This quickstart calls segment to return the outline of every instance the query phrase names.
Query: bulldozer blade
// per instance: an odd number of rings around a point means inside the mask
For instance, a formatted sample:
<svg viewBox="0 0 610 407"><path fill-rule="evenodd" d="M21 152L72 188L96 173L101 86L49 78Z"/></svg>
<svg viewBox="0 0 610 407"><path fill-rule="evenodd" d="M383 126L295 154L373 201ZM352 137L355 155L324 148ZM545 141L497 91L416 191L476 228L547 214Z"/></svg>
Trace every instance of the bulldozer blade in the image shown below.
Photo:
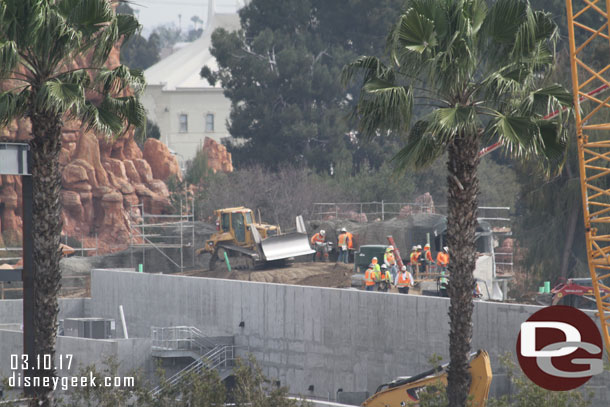
<svg viewBox="0 0 610 407"><path fill-rule="evenodd" d="M266 260L270 261L305 255L316 253L310 247L307 235L299 233L289 233L282 235L269 237L261 241L261 247Z"/></svg>

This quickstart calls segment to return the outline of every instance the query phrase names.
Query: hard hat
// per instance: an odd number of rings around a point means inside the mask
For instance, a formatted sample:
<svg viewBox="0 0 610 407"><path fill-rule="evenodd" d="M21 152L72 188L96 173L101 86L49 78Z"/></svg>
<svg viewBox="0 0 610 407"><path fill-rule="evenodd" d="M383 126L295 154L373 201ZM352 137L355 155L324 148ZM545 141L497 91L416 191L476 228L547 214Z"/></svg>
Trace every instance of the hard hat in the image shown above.
<svg viewBox="0 0 610 407"><path fill-rule="evenodd" d="M324 236L326 232L324 231L326 230L320 230L320 235Z"/></svg>
<svg viewBox="0 0 610 407"><path fill-rule="evenodd" d="M413 246L412 249L413 250L415 250L413 251L417 250L417 246Z"/></svg>
<svg viewBox="0 0 610 407"><path fill-rule="evenodd" d="M375 264L379 261L378 260L377 257L373 257L372 259L372 263Z"/></svg>
<svg viewBox="0 0 610 407"><path fill-rule="evenodd" d="M417 249L420 250L422 249L422 246L421 245L417 245Z"/></svg>
<svg viewBox="0 0 610 407"><path fill-rule="evenodd" d="M407 269L407 267L403 265L401 269L402 271L406 271Z"/></svg>
<svg viewBox="0 0 610 407"><path fill-rule="evenodd" d="M341 231L342 232L347 232L346 228L345 227L341 228L340 232Z"/></svg>
<svg viewBox="0 0 610 407"><path fill-rule="evenodd" d="M430 248L430 244L427 244L423 247L426 248Z"/></svg>
<svg viewBox="0 0 610 407"><path fill-rule="evenodd" d="M391 245L385 250L388 251L393 251L394 249L395 248Z"/></svg>
<svg viewBox="0 0 610 407"><path fill-rule="evenodd" d="M381 269L385 269L388 267L384 264L382 264L381 267Z"/></svg>
<svg viewBox="0 0 610 407"><path fill-rule="evenodd" d="M448 252L448 247L444 246L446 247L443 247L443 250L446 252Z"/></svg>

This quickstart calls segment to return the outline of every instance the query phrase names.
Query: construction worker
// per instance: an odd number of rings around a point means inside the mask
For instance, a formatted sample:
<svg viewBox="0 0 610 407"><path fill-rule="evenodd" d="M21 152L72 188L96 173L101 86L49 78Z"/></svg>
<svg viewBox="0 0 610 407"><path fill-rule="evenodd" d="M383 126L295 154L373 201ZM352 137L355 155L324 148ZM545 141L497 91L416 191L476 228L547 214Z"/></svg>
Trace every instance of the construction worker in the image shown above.
<svg viewBox="0 0 610 407"><path fill-rule="evenodd" d="M378 259L377 257L373 257L371 261L372 265L373 263L374 270L375 272L379 272L380 270L380 265L378 263Z"/></svg>
<svg viewBox="0 0 610 407"><path fill-rule="evenodd" d="M448 247L443 247L443 251L442 251L437 254L437 258L436 261L437 265L441 270L442 271L447 270L448 264L449 264L449 260Z"/></svg>
<svg viewBox="0 0 610 407"><path fill-rule="evenodd" d="M326 241L326 234L325 230L320 230L319 232L313 235L311 239L311 243L315 252L313 259L313 261L318 261L323 257L325 262L328 262L328 258L329 256Z"/></svg>
<svg viewBox="0 0 610 407"><path fill-rule="evenodd" d="M397 261L395 257L394 251L394 247L390 245L386 250L385 254L384 255L384 263L387 267L391 274L392 280L393 282L395 279L396 275L398 271Z"/></svg>
<svg viewBox="0 0 610 407"><path fill-rule="evenodd" d="M434 261L430 250L430 244L426 244L424 247L423 258L424 256L425 271L427 274L430 273L430 268L433 263L434 265Z"/></svg>
<svg viewBox="0 0 610 407"><path fill-rule="evenodd" d="M375 287L374 274L375 274L374 269L374 265L372 262L366 270L364 276L364 282L366 291L373 291Z"/></svg>
<svg viewBox="0 0 610 407"><path fill-rule="evenodd" d="M380 267L380 271L375 272L375 282L377 286L377 291L386 292L389 290L391 282L391 277L386 265L382 264Z"/></svg>
<svg viewBox="0 0 610 407"><path fill-rule="evenodd" d="M413 278L410 272L408 271L406 266L402 266L401 271L397 273L396 278L394 284L398 289L399 293L404 294L408 294L410 286L413 286Z"/></svg>
<svg viewBox="0 0 610 407"><path fill-rule="evenodd" d="M349 249L353 249L352 234L347 232L346 228L344 226L340 231L338 238L338 245L339 253L338 262L349 263Z"/></svg>
<svg viewBox="0 0 610 407"><path fill-rule="evenodd" d="M418 256L417 250L417 246L412 246L412 251L410 255L410 259L409 264L412 272L416 274L414 275L418 275L418 264L419 266L418 260L419 254Z"/></svg>

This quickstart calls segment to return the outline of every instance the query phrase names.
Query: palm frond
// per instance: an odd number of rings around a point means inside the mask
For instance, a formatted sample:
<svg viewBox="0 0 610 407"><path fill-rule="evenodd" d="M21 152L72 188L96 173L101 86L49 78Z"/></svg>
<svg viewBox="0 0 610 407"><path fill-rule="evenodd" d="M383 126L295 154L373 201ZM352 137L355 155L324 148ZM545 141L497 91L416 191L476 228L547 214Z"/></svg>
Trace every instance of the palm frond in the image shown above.
<svg viewBox="0 0 610 407"><path fill-rule="evenodd" d="M431 164L444 153L446 146L441 140L437 138L435 134L429 131L430 122L424 120L420 120L414 124L409 133L407 143L391 160L396 164L395 169L397 173L403 173L410 169L421 169Z"/></svg>
<svg viewBox="0 0 610 407"><path fill-rule="evenodd" d="M114 110L110 109L103 103L99 106L95 105L90 101L86 101L81 114L82 119L87 131L94 130L109 136L111 135L120 133L124 127L124 123L122 119Z"/></svg>
<svg viewBox="0 0 610 407"><path fill-rule="evenodd" d="M57 4L57 9L66 20L68 25L76 28L86 36L90 36L98 32L101 26L107 25L115 16L109 1L101 0L90 0L86 1L78 0L60 0Z"/></svg>
<svg viewBox="0 0 610 407"><path fill-rule="evenodd" d="M457 134L476 134L481 124L478 117L475 106L455 106L446 108L438 108L426 117L429 124L427 131L435 135L436 139L445 144L451 141Z"/></svg>
<svg viewBox="0 0 610 407"><path fill-rule="evenodd" d="M7 92L0 92L0 127L6 126L14 119L21 117L25 114L27 107L27 102L29 95L29 91L26 90L19 93Z"/></svg>
<svg viewBox="0 0 610 407"><path fill-rule="evenodd" d="M126 89L130 89L136 94L140 94L143 90L145 86L145 80L142 70L132 69L124 65L120 65L113 69L102 68L97 73L94 84L100 87L103 94L118 94Z"/></svg>
<svg viewBox="0 0 610 407"><path fill-rule="evenodd" d="M37 99L35 102L40 111L50 111L62 114L84 103L85 97L83 88L77 84L73 83L67 83L54 79L43 84L37 94Z"/></svg>
<svg viewBox="0 0 610 407"><path fill-rule="evenodd" d="M0 76L5 76L9 72L13 70L17 67L19 60L19 55L17 49L16 43L13 41L0 41Z"/></svg>
<svg viewBox="0 0 610 407"><path fill-rule="evenodd" d="M421 54L430 48L436 46L437 42L434 24L432 20L425 17L417 12L414 8L410 8L406 12L400 19L400 23L397 27L396 39L397 43L396 46L412 51L417 52Z"/></svg>
<svg viewBox="0 0 610 407"><path fill-rule="evenodd" d="M142 27L139 23L137 19L133 16L126 14L118 14L116 16L119 36L124 37L124 41L128 39L132 36L139 32Z"/></svg>
<svg viewBox="0 0 610 407"><path fill-rule="evenodd" d="M341 75L341 80L344 87L348 86L351 82L356 74L363 73L364 77L364 83L373 78L382 78L387 75L388 68L379 58L371 56L361 56L353 62L344 66Z"/></svg>
<svg viewBox="0 0 610 407"><path fill-rule="evenodd" d="M357 113L360 119L360 130L363 135L368 138L373 137L376 133L378 129L385 129L403 132L408 128L411 118L413 103L413 94L411 88L397 85L377 78L368 81L363 87L357 107Z"/></svg>
<svg viewBox="0 0 610 407"><path fill-rule="evenodd" d="M542 116L557 111L560 113L565 108L571 108L573 105L573 95L560 85L558 84L554 84L549 86L531 91L521 102L519 111L523 114L536 115Z"/></svg>

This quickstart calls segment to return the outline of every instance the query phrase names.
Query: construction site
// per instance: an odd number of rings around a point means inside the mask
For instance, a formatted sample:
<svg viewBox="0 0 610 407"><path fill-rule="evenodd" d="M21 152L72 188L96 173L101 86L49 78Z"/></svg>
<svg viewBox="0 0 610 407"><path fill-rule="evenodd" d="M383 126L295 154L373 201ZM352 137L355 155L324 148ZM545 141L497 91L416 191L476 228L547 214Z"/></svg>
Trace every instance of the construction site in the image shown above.
<svg viewBox="0 0 610 407"><path fill-rule="evenodd" d="M235 388L241 361L259 365L264 376L264 399L276 389L299 405L316 407L419 407L422 395L452 397L452 383L467 378L469 405L523 407L517 399L524 388L555 401L553 387L543 387L523 368L524 357L553 379L586 379L569 389L583 405L610 406L610 370L560 370L551 359L577 352L607 358L610 351L610 63L605 64L610 39L610 0L565 0L568 20L557 23L557 10L538 12L528 1L409 1L407 10L350 0L340 7L318 2L281 11L307 23L264 21L274 17L280 2L271 6L257 0L235 2L233 13L215 12L215 1L206 2L206 21L193 14L189 34L182 33L182 14L178 14L178 27L157 28L133 43L109 44L104 69L121 72L131 49L142 45L158 48L147 67L124 68L142 86L120 88L121 104L129 100L140 124L121 127L111 137L66 110L57 115L56 176L41 182L34 168L36 115L4 119L4 110L17 103L4 95L12 82L0 77L0 405L31 405L53 393L70 399L74 394L26 384L20 379L82 377L83 369L116 367L115 376L140 380L147 401L188 402L181 386L191 386L196 378L217 378L224 390ZM591 318L597 347L572 324L531 318L541 310L570 308ZM451 58L463 47L488 46L468 53L466 88L445 98L463 74L422 77L424 70L438 65L444 69L462 65ZM105 18L113 24L95 22L96 28L121 26L140 12L125 2L105 4ZM377 57L356 57L362 51L379 50L370 38L382 38L372 27L391 21L388 62ZM71 79L74 71L89 85L88 65L96 61L96 51L63 63ZM525 355L525 326L562 331L544 338L542 347L529 329L530 353ZM49 367L27 367L27 358L36 356L47 340ZM488 58L499 57L498 71L479 83ZM572 93L563 84L548 85L546 73L572 81ZM365 22L351 18L339 24L343 9L351 6ZM563 358L561 368L584 365L588 359ZM35 68L28 61L15 69L19 79ZM3 58L13 42L5 42L0 24L0 56ZM102 81L105 99L116 87L115 79ZM128 390L125 406L136 407L136 391ZM80 88L61 97L84 97L91 91ZM418 87L395 83L398 72ZM239 406L230 396L212 405ZM104 118L94 103L88 120ZM422 111L412 93L424 91ZM564 53L555 59L555 45L561 39ZM42 201L55 209L42 218ZM363 86L352 89L357 69ZM44 196L36 189L56 181ZM452 364L470 349L466 363ZM314 43L315 52L295 58ZM503 19L524 19L513 27ZM411 65L422 64L412 79ZM411 124L411 115L428 114ZM565 38L559 36L559 25L566 28ZM57 13L70 13L65 3Z"/></svg>

